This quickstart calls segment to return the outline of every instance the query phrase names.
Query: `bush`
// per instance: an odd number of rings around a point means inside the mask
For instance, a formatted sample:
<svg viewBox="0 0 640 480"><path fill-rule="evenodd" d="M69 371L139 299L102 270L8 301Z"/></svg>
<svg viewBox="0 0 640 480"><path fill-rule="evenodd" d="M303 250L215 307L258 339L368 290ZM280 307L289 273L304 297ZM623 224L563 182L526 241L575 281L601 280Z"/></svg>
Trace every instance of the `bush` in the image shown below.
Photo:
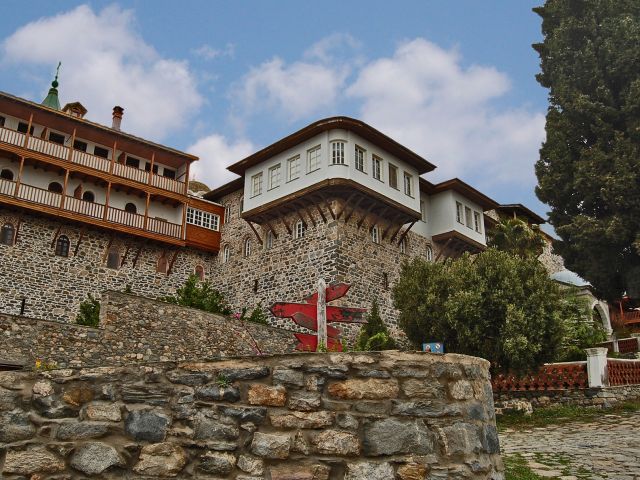
<svg viewBox="0 0 640 480"><path fill-rule="evenodd" d="M80 303L79 312L76 318L76 323L82 325L93 327L97 327L99 323L100 307L100 302L94 298L90 293L87 299Z"/></svg>
<svg viewBox="0 0 640 480"><path fill-rule="evenodd" d="M367 322L361 329L358 338L356 342L355 349L359 351L370 351L391 350L396 348L396 344L393 338L389 335L388 330L380 315L377 300L373 299L372 306L367 316Z"/></svg>
<svg viewBox="0 0 640 480"><path fill-rule="evenodd" d="M213 287L209 281L201 282L195 275L191 275L187 280L184 285L178 289L175 296L166 297L165 300L170 303L194 308L217 314L227 315L232 312L222 293L215 289Z"/></svg>

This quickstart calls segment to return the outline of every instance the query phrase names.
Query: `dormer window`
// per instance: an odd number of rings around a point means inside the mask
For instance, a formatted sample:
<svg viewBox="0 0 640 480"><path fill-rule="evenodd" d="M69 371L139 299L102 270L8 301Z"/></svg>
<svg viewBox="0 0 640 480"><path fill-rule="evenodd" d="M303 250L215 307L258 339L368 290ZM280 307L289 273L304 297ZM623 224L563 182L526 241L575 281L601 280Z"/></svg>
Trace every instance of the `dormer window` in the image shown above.
<svg viewBox="0 0 640 480"><path fill-rule="evenodd" d="M287 160L287 181L291 181L299 178L300 174L300 156L298 155Z"/></svg>
<svg viewBox="0 0 640 480"><path fill-rule="evenodd" d="M465 206L465 215L466 225L468 228L472 228L472 211L470 207Z"/></svg>
<svg viewBox="0 0 640 480"><path fill-rule="evenodd" d="M341 141L336 141L331 143L331 161L332 165L345 165L345 157L344 153L345 147L345 143Z"/></svg>

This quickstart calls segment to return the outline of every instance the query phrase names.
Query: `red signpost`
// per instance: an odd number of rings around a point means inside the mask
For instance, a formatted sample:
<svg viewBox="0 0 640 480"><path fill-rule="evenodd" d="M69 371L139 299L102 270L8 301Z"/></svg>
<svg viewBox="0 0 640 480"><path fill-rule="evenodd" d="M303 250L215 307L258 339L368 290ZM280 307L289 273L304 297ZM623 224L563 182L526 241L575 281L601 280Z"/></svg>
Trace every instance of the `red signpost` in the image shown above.
<svg viewBox="0 0 640 480"><path fill-rule="evenodd" d="M283 318L291 318L296 324L314 331L318 332L318 292L304 298L305 303L296 303L276 302L270 308L271 313L276 317ZM365 323L364 316L366 309L345 307L325 306L327 323L331 322L350 323ZM318 347L318 335L295 333L296 338L300 341L296 349L306 351L316 351ZM350 285L343 283L329 285L326 289L326 303L341 298L348 292ZM342 351L342 345L339 337L340 331L336 328L327 325L327 349L333 351Z"/></svg>

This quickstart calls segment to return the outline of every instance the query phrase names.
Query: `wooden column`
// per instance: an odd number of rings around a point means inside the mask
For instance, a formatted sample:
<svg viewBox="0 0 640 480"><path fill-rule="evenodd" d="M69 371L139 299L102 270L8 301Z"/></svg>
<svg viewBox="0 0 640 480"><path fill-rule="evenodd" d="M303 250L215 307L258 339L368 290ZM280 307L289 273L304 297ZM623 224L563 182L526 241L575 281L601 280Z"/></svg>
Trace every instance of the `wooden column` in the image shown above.
<svg viewBox="0 0 640 480"><path fill-rule="evenodd" d="M324 348L328 348L327 337L327 328L326 305L326 283L321 277L318 282L318 286L317 291L318 295L317 302L317 331L318 335L317 348L318 352L322 345Z"/></svg>
<svg viewBox="0 0 640 480"><path fill-rule="evenodd" d="M113 174L114 165L116 156L117 142L114 142L113 147L112 153L112 157L110 167L109 173L112 174Z"/></svg>
<svg viewBox="0 0 640 480"><path fill-rule="evenodd" d="M187 195L188 191L189 182L190 168L191 162L189 162L188 164L187 162L186 172L186 176L185 181L184 194Z"/></svg>
<svg viewBox="0 0 640 480"><path fill-rule="evenodd" d="M31 114L29 120L26 135L25 134L24 148L28 148L28 141L31 134L30 134L32 123L33 118L33 114Z"/></svg>
<svg viewBox="0 0 640 480"><path fill-rule="evenodd" d="M186 221L187 207L187 203L184 203L183 206L182 228L182 240L186 240Z"/></svg>
<svg viewBox="0 0 640 480"><path fill-rule="evenodd" d="M106 221L108 217L109 202L110 198L111 182L108 182L108 185L106 195L104 210L103 216L103 220Z"/></svg>
<svg viewBox="0 0 640 480"><path fill-rule="evenodd" d="M151 185L152 183L152 178L154 165L155 159L155 152L153 152L152 155L151 160L149 173L148 180L148 185Z"/></svg>
<svg viewBox="0 0 640 480"><path fill-rule="evenodd" d="M145 212L144 217L144 221L143 228L146 232L147 228L148 220L148 215L150 199L150 193L147 192L146 197Z"/></svg>
<svg viewBox="0 0 640 480"><path fill-rule="evenodd" d="M65 169L65 176L63 186L62 197L60 203L60 209L64 209L66 194L68 182L69 173L69 169Z"/></svg>
<svg viewBox="0 0 640 480"><path fill-rule="evenodd" d="M75 142L76 132L76 130L78 129L74 128L71 139L69 150L68 161L72 163L73 147Z"/></svg>
<svg viewBox="0 0 640 480"><path fill-rule="evenodd" d="M20 156L20 164L17 181L15 186L14 197L17 197L19 192L19 188L21 183L21 179L24 165L24 157Z"/></svg>

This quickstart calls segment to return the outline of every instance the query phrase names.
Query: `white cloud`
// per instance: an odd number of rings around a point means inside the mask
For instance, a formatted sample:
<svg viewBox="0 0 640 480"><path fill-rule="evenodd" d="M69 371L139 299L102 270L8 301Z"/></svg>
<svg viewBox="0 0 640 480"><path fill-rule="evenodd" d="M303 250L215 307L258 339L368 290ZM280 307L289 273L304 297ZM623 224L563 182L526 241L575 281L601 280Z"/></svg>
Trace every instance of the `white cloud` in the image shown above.
<svg viewBox="0 0 640 480"><path fill-rule="evenodd" d="M445 50L427 40L419 38L400 45L392 57L378 59L365 65L347 91L348 96L361 102L361 118L425 157L439 168L428 177L442 180L455 176L467 179L476 186L483 188L513 183L530 186L534 184L533 165L540 144L544 137L544 113L524 109L497 109L494 101L509 92L510 84L508 77L493 67L478 66L462 67L459 52Z"/></svg>
<svg viewBox="0 0 640 480"><path fill-rule="evenodd" d="M233 58L235 55L235 44L228 43L223 49L218 49L206 44L192 50L192 53L196 56L203 58L205 60L211 60L215 59L219 57L228 57Z"/></svg>
<svg viewBox="0 0 640 480"><path fill-rule="evenodd" d="M191 178L205 183L211 188L217 187L238 177L237 175L228 171L226 167L246 157L255 151L255 147L250 141L242 139L230 142L227 138L219 134L211 134L196 141L194 144L187 148L187 152L191 153L198 156L200 160L192 164L191 173Z"/></svg>
<svg viewBox="0 0 640 480"><path fill-rule="evenodd" d="M358 47L358 43L351 36L343 34L334 34L319 41L306 51L303 60L289 63L277 56L250 70L232 91L232 96L242 111L241 116L250 116L263 111L275 112L292 121L307 117L334 105L351 71L351 64L342 57Z"/></svg>
<svg viewBox="0 0 640 480"><path fill-rule="evenodd" d="M135 19L132 13L113 6L96 13L88 6L82 5L70 11L35 21L23 26L2 42L1 47L3 61L23 68L47 66L53 70L57 61L61 59L60 92L61 102L80 101L89 111L87 118L110 126L112 106L120 105L126 109L122 126L123 130L145 137L159 140L178 126L187 124L188 120L202 104L202 99L196 88L196 81L186 62L163 58L136 33ZM43 85L43 98L49 85Z"/></svg>

